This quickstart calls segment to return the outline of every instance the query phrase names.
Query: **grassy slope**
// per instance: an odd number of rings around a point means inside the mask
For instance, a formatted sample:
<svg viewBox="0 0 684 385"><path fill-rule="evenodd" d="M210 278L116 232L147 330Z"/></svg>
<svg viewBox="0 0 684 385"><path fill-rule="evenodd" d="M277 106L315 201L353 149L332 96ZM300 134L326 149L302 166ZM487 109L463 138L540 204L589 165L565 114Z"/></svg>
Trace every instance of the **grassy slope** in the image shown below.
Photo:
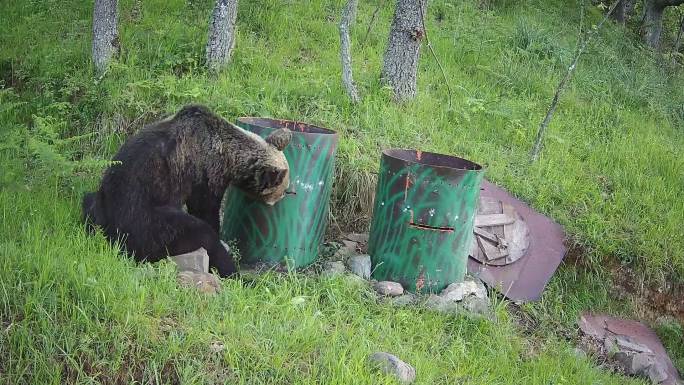
<svg viewBox="0 0 684 385"><path fill-rule="evenodd" d="M446 92L434 61L425 54L421 63L419 99L403 107L391 104L388 91L379 88L377 77L391 9L383 10L365 48L358 47L373 7L363 2L354 36L356 78L366 99L359 107L349 106L339 83L336 22L341 2L241 2L238 46L230 70L216 79L208 79L200 69L210 1L146 1L142 21L131 21L132 2L121 2L123 58L100 83L93 82L88 63L90 6L77 2L1 3L0 66L4 75L9 67L27 79L15 85L18 97L5 93L0 96L4 140L26 124L45 137L51 128L67 136L103 128L130 130L191 100L207 103L227 116L264 115L309 120L343 132L340 155L343 169L373 172L380 147L405 146L462 155L489 165L488 175L560 221L591 256L616 256L656 278L661 273L684 277L683 202L677 199L684 188L681 75L669 78L643 53L611 28L585 57L551 127L545 151L539 164L528 166L526 156L537 125L572 50L579 20L576 10L559 2L528 2L524 9L510 6L483 13L466 4L456 6L437 0L431 6L430 35L455 89L454 108L446 107ZM0 341L0 379L15 383L58 383L64 376L88 383L87 377L183 378L184 383L223 376L244 383L383 382L362 365L365 354L377 348L395 352L417 366L421 383L453 382L457 376L474 384L625 383L624 378L610 377L573 356L571 347L547 332L558 325L570 326L580 310L588 308L630 315L630 306L612 301L599 276L579 277L566 268L554 279L541 304L526 308L542 322L534 345L518 334L503 308L496 323L441 316L416 310L396 311L374 303L363 289L342 281L317 281L301 276L285 278L267 277L252 286L230 280L220 298L208 300L175 288L169 268L137 268L117 257L100 239L86 238L77 224L77 195L94 184L97 172L54 179L61 161L43 154L40 162L23 162L24 149L2 152L0 292L3 328ZM103 135L82 144L88 153L107 155L119 144L119 135ZM662 332L682 368L681 327L672 324ZM209 351L209 343L219 340L227 346L218 357ZM302 309L292 308L291 298L304 295L307 299ZM3 111L14 99L28 103Z"/></svg>
<svg viewBox="0 0 684 385"><path fill-rule="evenodd" d="M341 4L327 1L300 3L262 1L241 5L238 45L231 68L217 79L207 78L201 69L209 2L145 1L142 21L131 20L132 3L123 1L121 14L123 57L102 82L94 84L89 68L89 7L77 4L52 6L48 3L3 6L8 28L2 35L2 65L28 77L36 113L55 117L77 132L90 132L97 127L131 130L190 101L205 102L230 118L240 115L264 115L312 121L341 131L341 169L375 172L381 147L404 146L460 155L488 165L488 178L502 184L563 224L594 263L608 255L633 264L653 278L684 279L684 209L684 168L682 122L684 118L684 82L680 69L667 72L611 25L585 55L551 125L541 161L531 166L527 161L533 137L559 79L571 57L579 23L577 7L566 2L533 1L520 8L503 4L491 12L478 11L468 3L456 6L442 1L432 4L428 22L433 43L454 88L453 108L448 108L444 83L433 59L426 54L421 62L418 100L402 107L389 102L389 91L378 86L378 75L391 9L384 9L364 48L359 47L372 11L372 4L362 3L358 26L353 30L355 77L365 98L361 106L350 106L340 84L336 21ZM586 24L598 20L597 10L589 9ZM359 191L373 189L358 177ZM100 141L110 141L110 153L117 142L101 136Z"/></svg>
<svg viewBox="0 0 684 385"><path fill-rule="evenodd" d="M365 363L366 354L379 350L394 352L417 367L418 384L451 384L458 380L468 384L615 384L635 383L592 367L589 360L575 358L571 345L552 336L543 336L543 343L530 343L516 333L515 324L503 308L498 309L499 321L493 322L448 316L413 309L399 310L377 303L368 289L354 281L317 279L299 275L289 277L265 276L252 285L235 280L225 281L222 294L212 299L176 287L172 268L168 265L137 267L121 258L100 239L89 238L79 228L74 198L65 198L55 189L22 187L0 191L1 215L0 230L9 236L0 245L0 313L3 319L0 334L0 384L128 383L134 379L143 383L180 383L301 384L326 383L349 384L392 383L391 379L372 373ZM212 353L211 347L217 341L226 347L221 353ZM300 295L306 300L298 306L292 300Z"/></svg>

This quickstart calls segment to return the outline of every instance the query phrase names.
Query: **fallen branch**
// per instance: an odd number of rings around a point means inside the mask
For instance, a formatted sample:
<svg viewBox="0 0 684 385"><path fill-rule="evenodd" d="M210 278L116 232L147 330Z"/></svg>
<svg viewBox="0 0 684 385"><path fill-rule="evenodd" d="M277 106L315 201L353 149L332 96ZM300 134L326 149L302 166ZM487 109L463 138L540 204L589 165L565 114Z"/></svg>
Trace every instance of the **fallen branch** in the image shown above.
<svg viewBox="0 0 684 385"><path fill-rule="evenodd" d="M368 38L370 32L373 26L376 19L376 17L378 13L384 4L386 0L381 0L377 7L373 13L367 29L366 33L362 42L360 45L361 47L365 46L365 44Z"/></svg>
<svg viewBox="0 0 684 385"><path fill-rule="evenodd" d="M531 152L531 161L537 161L541 149L543 137L547 128L556 109L558 104L559 98L577 65L579 58L586 48L588 44L597 33L604 23L609 18L620 1L621 0L616 0L613 4L606 15L594 29L593 31L587 32L587 36L581 44L571 64L568 68L566 73L558 85L550 106L538 130L533 148Z"/></svg>
<svg viewBox="0 0 684 385"><path fill-rule="evenodd" d="M350 27L354 22L357 6L357 0L349 0L343 10L339 27L341 43L340 51L342 67L342 80L346 90L353 104L354 103L358 103L360 99L358 92L353 80L352 74L351 45L349 30Z"/></svg>
<svg viewBox="0 0 684 385"><path fill-rule="evenodd" d="M420 8L421 18L421 22L424 34L425 41L427 46L438 65L444 79L444 81L448 91L448 103L450 109L452 106L452 90L450 86L449 82L443 67L436 54L433 48L429 39L428 34L425 23L425 12L421 1L418 2Z"/></svg>

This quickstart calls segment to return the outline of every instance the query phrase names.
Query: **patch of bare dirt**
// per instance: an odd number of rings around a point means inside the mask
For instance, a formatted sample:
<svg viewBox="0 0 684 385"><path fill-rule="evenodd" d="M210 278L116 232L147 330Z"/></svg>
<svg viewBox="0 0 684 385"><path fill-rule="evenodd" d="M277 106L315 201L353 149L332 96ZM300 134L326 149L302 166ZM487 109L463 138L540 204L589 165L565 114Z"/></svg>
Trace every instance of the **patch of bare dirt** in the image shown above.
<svg viewBox="0 0 684 385"><path fill-rule="evenodd" d="M610 276L610 292L613 297L619 300L630 301L636 311L636 315L639 319L653 322L664 316L672 317L684 325L684 285L677 285L666 282L659 285L649 284L645 277L639 275L631 268L620 264L615 260L606 262L607 270ZM586 257L587 253L580 247L571 245L562 263L573 267L584 273L590 274L595 273L595 268Z"/></svg>
<svg viewBox="0 0 684 385"><path fill-rule="evenodd" d="M651 286L646 283L644 278L640 277L630 268L616 264L610 266L610 271L612 279L612 293L628 300L632 302L637 313L638 318L652 322L663 316L669 316L674 318L679 322L684 324L684 285L675 285L667 283L659 287L655 286Z"/></svg>

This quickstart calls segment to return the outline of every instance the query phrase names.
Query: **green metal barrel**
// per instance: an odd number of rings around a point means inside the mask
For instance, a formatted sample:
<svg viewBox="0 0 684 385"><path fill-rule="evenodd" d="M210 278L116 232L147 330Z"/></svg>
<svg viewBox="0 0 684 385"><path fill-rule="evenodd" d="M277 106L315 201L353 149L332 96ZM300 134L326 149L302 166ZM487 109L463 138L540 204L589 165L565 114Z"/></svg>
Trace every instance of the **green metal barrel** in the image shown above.
<svg viewBox="0 0 684 385"><path fill-rule="evenodd" d="M242 117L237 120L238 125L265 138L275 129L286 127L292 131L292 139L289 145L283 150L290 167L290 186L284 198L273 206L252 200L236 188L229 188L225 196L224 214L221 235L222 239L228 241L235 239L242 259L248 263L261 262L277 263L286 262L289 267L296 268L308 265L316 259L328 222L329 205L338 135L333 131L299 122L264 118Z"/></svg>
<svg viewBox="0 0 684 385"><path fill-rule="evenodd" d="M373 279L400 282L407 290L415 292L438 292L451 283L463 281L472 240L473 228L484 170L480 165L461 158L413 150L391 149L383 151L377 186L368 249L373 265Z"/></svg>

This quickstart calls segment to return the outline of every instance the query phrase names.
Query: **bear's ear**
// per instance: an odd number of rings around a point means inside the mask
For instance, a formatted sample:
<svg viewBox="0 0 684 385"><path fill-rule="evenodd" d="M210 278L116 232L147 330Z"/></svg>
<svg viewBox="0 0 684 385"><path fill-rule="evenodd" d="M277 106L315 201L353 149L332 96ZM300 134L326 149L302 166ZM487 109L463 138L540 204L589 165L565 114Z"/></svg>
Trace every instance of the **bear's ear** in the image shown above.
<svg viewBox="0 0 684 385"><path fill-rule="evenodd" d="M286 169L280 169L269 167L264 167L261 171L257 173L257 181L258 191L263 191L277 186L282 183L287 171Z"/></svg>
<svg viewBox="0 0 684 385"><path fill-rule="evenodd" d="M286 128L281 128L274 131L269 135L265 139L266 142L272 145L281 151L288 145L291 140L292 136L291 131Z"/></svg>

